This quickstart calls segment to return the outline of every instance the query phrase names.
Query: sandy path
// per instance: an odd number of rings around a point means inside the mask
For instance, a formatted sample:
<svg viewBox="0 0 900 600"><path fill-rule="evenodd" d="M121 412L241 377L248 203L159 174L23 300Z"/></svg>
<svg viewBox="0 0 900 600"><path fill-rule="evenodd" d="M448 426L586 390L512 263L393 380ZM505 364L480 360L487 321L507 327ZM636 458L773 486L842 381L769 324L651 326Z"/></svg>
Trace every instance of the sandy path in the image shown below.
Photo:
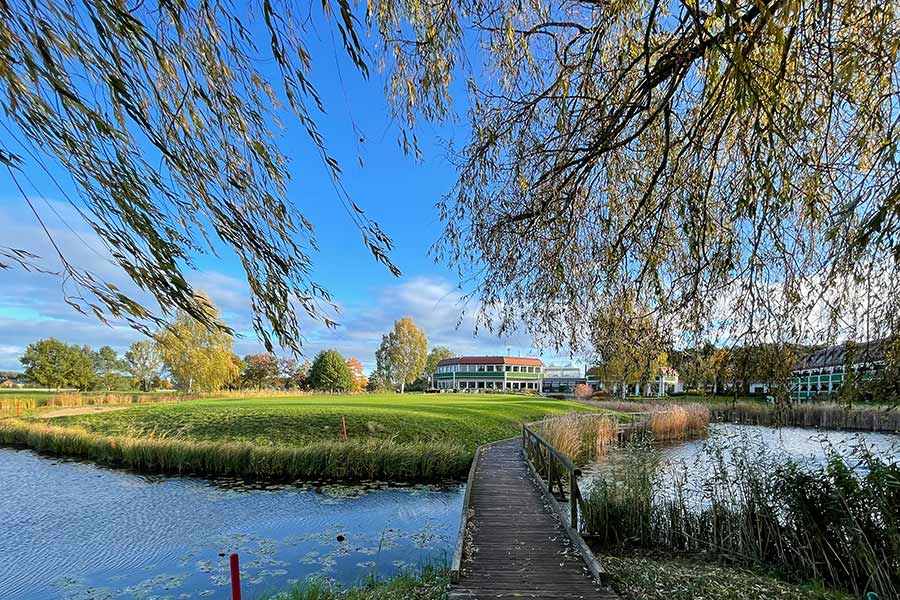
<svg viewBox="0 0 900 600"><path fill-rule="evenodd" d="M130 404L128 405L93 405L77 407L59 408L40 412L35 416L46 419L59 417L108 412L122 410L133 407Z"/></svg>

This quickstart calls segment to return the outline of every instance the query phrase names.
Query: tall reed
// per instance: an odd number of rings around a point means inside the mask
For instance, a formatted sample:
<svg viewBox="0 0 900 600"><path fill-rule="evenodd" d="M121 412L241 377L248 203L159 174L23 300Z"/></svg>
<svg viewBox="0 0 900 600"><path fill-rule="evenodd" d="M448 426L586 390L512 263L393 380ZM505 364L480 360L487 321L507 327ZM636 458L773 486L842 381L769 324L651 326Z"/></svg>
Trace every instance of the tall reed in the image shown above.
<svg viewBox="0 0 900 600"><path fill-rule="evenodd" d="M702 466L705 474L700 483L689 483L685 471L675 471L674 478L661 478L659 456L649 449L624 451L620 465L587 492L583 527L604 547L623 545L680 552L699 552L733 562L758 565L775 570L794 580L819 580L861 596L872 590L887 598L900 598L900 464L877 457L861 447L850 459L827 447L828 464L815 469L778 461L764 448L726 442L709 445L709 461Z"/></svg>
<svg viewBox="0 0 900 600"><path fill-rule="evenodd" d="M125 394L121 393L87 394L72 392L66 392L50 396L40 397L29 396L16 397L14 393L0 397L0 416L15 416L17 412L56 407L63 408L102 405L115 405L172 402L193 399L197 396L190 396L171 394Z"/></svg>
<svg viewBox="0 0 900 600"><path fill-rule="evenodd" d="M672 405L667 407L658 407L649 415L647 426L652 433L654 441L668 441L702 437L706 435L710 417L709 409L704 405L703 404Z"/></svg>
<svg viewBox="0 0 900 600"><path fill-rule="evenodd" d="M603 456L608 448L617 441L618 422L614 416L598 414L568 413L561 416L549 418L539 422L538 429L542 436L555 448L572 459L576 463L582 464Z"/></svg>
<svg viewBox="0 0 900 600"><path fill-rule="evenodd" d="M847 406L833 403L805 403L786 406L748 402L731 405L714 404L710 408L713 418L723 421L757 425L772 425L821 428L891 432L900 432L900 411L897 407L866 405Z"/></svg>
<svg viewBox="0 0 900 600"><path fill-rule="evenodd" d="M0 421L0 444L28 447L37 451L88 459L101 463L126 467L137 471L222 476L238 476L269 480L334 480L437 481L461 476L467 472L473 454L454 442L438 443L433 442L397 443L391 440L322 441L295 447L277 446L262 446L246 443L224 443L153 437L104 436L76 429L10 419Z"/></svg>

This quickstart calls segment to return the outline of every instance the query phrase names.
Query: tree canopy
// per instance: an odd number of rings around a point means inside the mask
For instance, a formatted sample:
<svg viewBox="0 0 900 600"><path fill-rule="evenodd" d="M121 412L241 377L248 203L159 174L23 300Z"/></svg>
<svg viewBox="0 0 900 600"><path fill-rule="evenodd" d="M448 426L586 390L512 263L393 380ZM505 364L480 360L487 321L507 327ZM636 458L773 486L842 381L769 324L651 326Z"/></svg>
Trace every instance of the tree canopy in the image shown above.
<svg viewBox="0 0 900 600"><path fill-rule="evenodd" d="M411 384L424 373L426 367L427 351L427 340L423 330L415 325L411 317L405 317L395 322L392 331L383 336L381 345L376 352L376 368L373 378L381 380L382 386L386 384L399 386L402 394L407 384Z"/></svg>
<svg viewBox="0 0 900 600"><path fill-rule="evenodd" d="M142 391L150 391L154 378L158 377L163 364L158 348L155 342L148 340L143 340L132 343L125 355L125 369L139 386Z"/></svg>
<svg viewBox="0 0 900 600"><path fill-rule="evenodd" d="M228 329L223 322L206 311L184 273L200 253L217 253L217 244L238 255L250 287L255 330L270 352L274 343L297 350L302 343L297 312L333 324L324 308L331 302L328 292L311 278L312 253L316 247L312 225L284 194L291 173L288 157L276 139L287 112L307 135L335 183L336 196L376 259L399 275L388 257L392 242L342 190L338 161L330 154L314 117L325 109L310 78L312 61L305 42L308 18L328 18L340 35L342 48L364 76L368 73L367 56L356 30L358 24L347 0L326 3L312 15L296 4L277 0L245 4L204 0L197 2L122 2L106 0L82 3L47 0L38 3L0 3L0 124L0 166L5 167L53 245L56 256L38 256L27 249L0 245L0 267L54 271L68 282L66 300L77 309L104 319L121 317L148 334L177 310L207 326ZM45 220L52 209L32 201L30 166L44 169L54 185L53 194L63 194L108 249L112 259L139 287L153 295L158 309L76 262L54 241ZM62 165L72 181L56 181L51 166ZM274 65L276 76L261 70L263 64Z"/></svg>
<svg viewBox="0 0 900 600"><path fill-rule="evenodd" d="M308 378L310 387L318 390L336 392L352 390L353 384L353 374L341 354L334 349L321 351L315 358L310 369Z"/></svg>
<svg viewBox="0 0 900 600"><path fill-rule="evenodd" d="M70 345L53 338L47 338L28 345L20 360L25 370L25 375L28 379L48 388L74 387L83 390L89 389L95 378L93 354L89 348Z"/></svg>
<svg viewBox="0 0 900 600"><path fill-rule="evenodd" d="M160 354L166 369L170 372L179 390L189 393L217 391L239 377L240 372L239 364L232 360L233 338L228 332L208 328L204 323L195 319L187 312L178 313L176 320L156 335ZM200 300L208 313L207 321L218 318L218 310L207 298L200 296Z"/></svg>
<svg viewBox="0 0 900 600"><path fill-rule="evenodd" d="M793 338L811 329L864 331L870 339L893 327L900 297L900 115L898 63L900 16L892 2L749 0L605 3L593 0L373 1L359 15L347 0L325 3L315 14L287 2L251 3L248 10L265 28L261 44L230 3L95 2L75 5L54 1L0 6L0 103L10 130L0 143L0 160L23 186L23 159L50 156L68 169L79 191L73 202L128 275L153 295L164 313L180 309L201 322L208 321L183 273L194 254L211 250L210 237L221 241L241 258L252 293L256 330L266 344L299 345L298 309L331 323L320 308L329 293L311 279L312 226L284 196L288 164L272 133L280 104L291 109L335 179L339 196L377 260L389 265L390 239L341 191L339 169L315 123L322 104L310 77L314 60L303 41L307 22L329 18L344 52L364 76L375 62L385 69L387 97L402 129L404 147L416 152L416 120L450 117L453 80L466 78L468 139L455 153L459 181L439 206L446 228L435 253L456 268L482 306L482 321L501 334L520 326L552 345L585 346L584 331L596 312L628 295L679 332L711 325L744 337ZM62 257L66 278L79 288L68 300L81 309L143 323L159 316L115 287ZM3 264L34 267L38 259L22 248L1 248ZM275 87L255 67L260 59L273 59L281 76Z"/></svg>

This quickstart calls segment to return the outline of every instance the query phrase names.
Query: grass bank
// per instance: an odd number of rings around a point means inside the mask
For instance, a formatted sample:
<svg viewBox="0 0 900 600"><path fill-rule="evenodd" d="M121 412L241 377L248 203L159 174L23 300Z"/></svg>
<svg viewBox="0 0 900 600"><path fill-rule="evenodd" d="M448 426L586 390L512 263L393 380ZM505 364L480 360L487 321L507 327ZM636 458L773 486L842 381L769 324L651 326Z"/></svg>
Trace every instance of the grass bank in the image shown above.
<svg viewBox="0 0 900 600"><path fill-rule="evenodd" d="M301 584L291 589L269 597L265 600L442 600L446 598L449 578L445 569L425 569L420 575L408 574L401 575L384 582L371 581L361 586L347 589L335 588L327 584L313 581Z"/></svg>
<svg viewBox="0 0 900 600"><path fill-rule="evenodd" d="M0 422L0 443L123 466L140 471L228 475L277 480L320 479L358 480L377 479L393 481L436 480L465 476L475 448L482 443L517 435L523 422L581 409L576 403L513 395L368 394L344 396L307 396L262 398L208 399L166 404L141 404L115 412L40 419L7 419ZM347 425L349 440L343 441L342 416Z"/></svg>
<svg viewBox="0 0 900 600"><path fill-rule="evenodd" d="M732 566L724 566L682 557L655 556L645 552L640 555L601 555L600 560L609 573L612 587L626 600L690 600L705 599L728 600L853 600L854 596L838 591L825 589L819 586L786 582L766 573Z"/></svg>
<svg viewBox="0 0 900 600"><path fill-rule="evenodd" d="M765 447L751 447L740 443L718 442L708 445L709 461L699 479L690 482L683 471L675 470L673 478L660 477L660 456L650 448L634 448L623 451L620 461L607 477L598 481L587 494L583 526L600 548L640 548L706 556L732 564L768 569L791 581L818 581L861 597L872 590L884 598L900 598L900 463L873 455L862 446L848 457L825 445L827 464L819 468L776 460Z"/></svg>

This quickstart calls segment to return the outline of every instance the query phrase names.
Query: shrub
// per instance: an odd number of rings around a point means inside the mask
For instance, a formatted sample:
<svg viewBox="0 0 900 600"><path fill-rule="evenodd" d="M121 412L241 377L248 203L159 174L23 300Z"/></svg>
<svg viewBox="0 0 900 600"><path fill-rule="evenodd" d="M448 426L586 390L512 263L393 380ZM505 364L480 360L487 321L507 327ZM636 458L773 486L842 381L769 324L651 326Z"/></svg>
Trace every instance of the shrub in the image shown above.
<svg viewBox="0 0 900 600"><path fill-rule="evenodd" d="M591 397L593 393L593 387L587 384L577 384L574 389L574 394L577 398L581 399L585 399Z"/></svg>

